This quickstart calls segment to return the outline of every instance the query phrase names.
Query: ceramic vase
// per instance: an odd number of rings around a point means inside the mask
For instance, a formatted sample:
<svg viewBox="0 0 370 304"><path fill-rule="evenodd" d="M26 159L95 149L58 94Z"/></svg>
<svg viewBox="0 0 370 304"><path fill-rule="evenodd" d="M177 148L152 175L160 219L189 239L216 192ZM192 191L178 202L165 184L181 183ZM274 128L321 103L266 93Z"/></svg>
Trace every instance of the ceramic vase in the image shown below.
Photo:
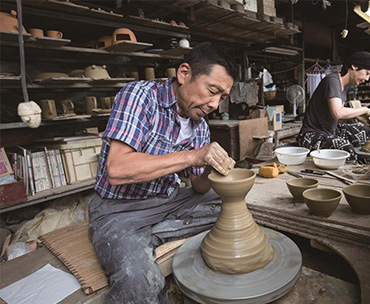
<svg viewBox="0 0 370 304"><path fill-rule="evenodd" d="M220 214L215 224L209 233L205 237L202 242L201 247L202 256L208 266L215 271L230 274L240 274L249 272L263 267L275 257L275 251L263 231L255 222L246 205L245 198L247 194L253 186L256 174L252 170L236 168L231 170L228 176L223 176L214 171L208 176L212 187L222 200L222 205Z"/></svg>

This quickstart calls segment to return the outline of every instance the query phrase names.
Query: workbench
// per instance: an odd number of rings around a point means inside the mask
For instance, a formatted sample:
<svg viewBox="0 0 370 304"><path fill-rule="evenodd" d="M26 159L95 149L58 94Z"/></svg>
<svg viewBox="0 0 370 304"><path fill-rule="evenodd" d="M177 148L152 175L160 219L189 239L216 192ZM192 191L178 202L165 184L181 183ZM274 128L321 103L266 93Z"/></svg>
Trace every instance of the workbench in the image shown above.
<svg viewBox="0 0 370 304"><path fill-rule="evenodd" d="M343 195L337 208L330 217L326 218L319 217L311 214L305 204L295 202L286 185L287 180L295 178L287 173L284 173L273 179L268 179L257 176L253 187L246 198L247 206L257 223L270 228L288 232L297 235L316 241L328 247L333 250L345 259L353 269L358 277L361 290L361 304L369 303L370 295L370 215L361 215L354 213ZM336 189L342 192L342 189L348 185L341 181L327 174L321 176L317 175L302 175L301 171L305 169L320 170L314 166L312 159L308 158L304 164L296 166L288 166L288 170L300 174L304 177L316 178L319 182L319 187ZM340 170L330 170L333 172L343 176L345 174ZM370 181L362 181L365 183L370 183Z"/></svg>

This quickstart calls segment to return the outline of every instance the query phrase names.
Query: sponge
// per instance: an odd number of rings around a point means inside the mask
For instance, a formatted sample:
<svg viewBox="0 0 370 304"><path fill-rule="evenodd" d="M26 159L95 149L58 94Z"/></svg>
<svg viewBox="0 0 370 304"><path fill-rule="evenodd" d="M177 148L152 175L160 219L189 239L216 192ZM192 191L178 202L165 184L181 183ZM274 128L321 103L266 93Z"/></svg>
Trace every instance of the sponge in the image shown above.
<svg viewBox="0 0 370 304"><path fill-rule="evenodd" d="M267 165L260 167L259 172L258 174L263 177L268 178L274 178L278 176L279 174L279 170L276 164L277 163L274 163L270 165Z"/></svg>

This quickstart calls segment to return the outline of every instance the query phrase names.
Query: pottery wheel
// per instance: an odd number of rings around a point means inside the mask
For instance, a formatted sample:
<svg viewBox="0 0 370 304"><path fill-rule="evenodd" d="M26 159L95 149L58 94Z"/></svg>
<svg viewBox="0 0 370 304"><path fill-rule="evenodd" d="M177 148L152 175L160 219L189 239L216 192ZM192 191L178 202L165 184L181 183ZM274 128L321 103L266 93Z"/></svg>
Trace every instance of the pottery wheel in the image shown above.
<svg viewBox="0 0 370 304"><path fill-rule="evenodd" d="M180 289L186 296L199 303L267 303L277 299L291 290L299 278L302 264L302 258L300 250L295 243L283 234L270 229L261 227L269 239L271 244L275 249L277 254L276 258L267 264L264 268L258 269L249 273L232 275L217 272L209 268L205 263L201 255L200 245L208 230L193 237L178 249L173 260L173 271L174 277Z"/></svg>

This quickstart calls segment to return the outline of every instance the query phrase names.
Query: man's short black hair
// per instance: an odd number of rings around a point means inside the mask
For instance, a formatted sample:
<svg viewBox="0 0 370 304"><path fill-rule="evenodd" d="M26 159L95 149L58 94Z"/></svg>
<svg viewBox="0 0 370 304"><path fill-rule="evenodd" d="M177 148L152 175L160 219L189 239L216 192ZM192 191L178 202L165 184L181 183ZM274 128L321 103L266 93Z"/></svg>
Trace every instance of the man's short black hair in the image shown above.
<svg viewBox="0 0 370 304"><path fill-rule="evenodd" d="M185 58L184 62L189 64L191 68L192 76L191 81L195 80L197 76L202 75L209 75L211 72L214 65L219 65L225 68L227 72L233 79L235 82L238 78L238 66L234 59L227 53L211 43L205 42L197 45L189 52Z"/></svg>
<svg viewBox="0 0 370 304"><path fill-rule="evenodd" d="M365 70L370 70L370 52L364 51L358 51L349 56L345 62L344 67L344 73L342 73L342 75L348 71L348 69L351 69L352 64L353 66L358 68L358 70L367 69Z"/></svg>

